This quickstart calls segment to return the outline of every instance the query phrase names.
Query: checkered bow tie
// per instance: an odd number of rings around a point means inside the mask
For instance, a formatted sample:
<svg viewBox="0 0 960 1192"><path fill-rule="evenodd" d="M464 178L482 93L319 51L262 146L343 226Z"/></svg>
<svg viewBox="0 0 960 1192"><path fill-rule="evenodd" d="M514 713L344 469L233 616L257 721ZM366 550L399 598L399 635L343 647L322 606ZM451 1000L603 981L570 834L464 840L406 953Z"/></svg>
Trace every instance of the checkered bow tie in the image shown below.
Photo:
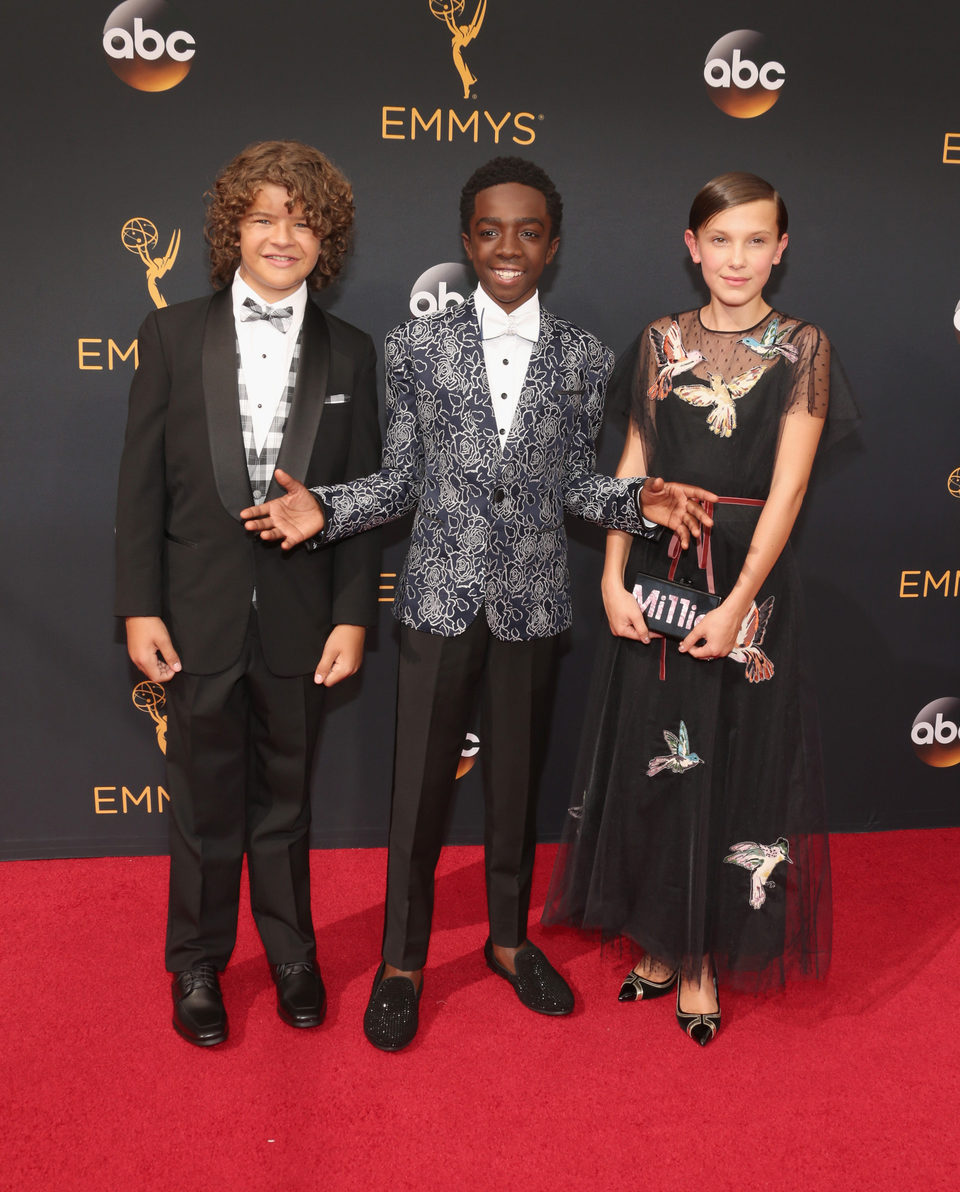
<svg viewBox="0 0 960 1192"><path fill-rule="evenodd" d="M519 315L503 311L500 307L491 307L483 310L482 329L482 340L494 339L506 334L514 334L535 344L539 334L540 311L535 308L528 310Z"/></svg>
<svg viewBox="0 0 960 1192"><path fill-rule="evenodd" d="M244 299L242 305L250 310L250 314L244 316L242 322L248 322L262 320L268 322L281 333L285 333L290 325L294 312L292 306L270 308L259 304L249 297Z"/></svg>

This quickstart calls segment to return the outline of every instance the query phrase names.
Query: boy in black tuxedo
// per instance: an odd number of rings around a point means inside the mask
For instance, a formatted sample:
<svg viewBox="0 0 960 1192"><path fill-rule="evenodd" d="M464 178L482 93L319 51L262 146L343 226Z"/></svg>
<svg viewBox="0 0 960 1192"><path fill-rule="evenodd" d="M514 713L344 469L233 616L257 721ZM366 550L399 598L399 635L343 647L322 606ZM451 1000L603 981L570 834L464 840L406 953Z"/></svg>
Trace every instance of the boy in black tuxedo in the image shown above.
<svg viewBox="0 0 960 1192"><path fill-rule="evenodd" d="M222 171L211 194L206 229L216 294L150 313L139 332L139 366L132 385L118 497L116 614L125 618L129 657L148 678L166 685L171 860L166 963L173 975L174 1029L201 1047L223 1042L229 1030L218 981L235 943L242 859L247 855L252 908L277 987L278 1013L292 1027L318 1026L326 1011L310 909L309 844L311 762L326 688L355 673L361 664L366 630L377 612L378 543L366 535L342 544L286 553L245 533L239 511L280 491L272 474L279 464L315 484L345 482L377 467L380 450L373 344L368 335L319 309L306 294L335 280L346 254L353 222L353 198L348 180L317 150L291 140L251 145Z"/></svg>

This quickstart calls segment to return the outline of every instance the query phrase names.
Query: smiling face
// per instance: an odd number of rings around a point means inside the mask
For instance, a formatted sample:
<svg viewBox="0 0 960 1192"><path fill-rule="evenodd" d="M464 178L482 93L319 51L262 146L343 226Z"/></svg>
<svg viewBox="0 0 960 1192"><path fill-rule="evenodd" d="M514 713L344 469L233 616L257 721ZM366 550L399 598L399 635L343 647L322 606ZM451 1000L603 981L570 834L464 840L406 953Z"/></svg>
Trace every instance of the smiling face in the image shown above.
<svg viewBox="0 0 960 1192"><path fill-rule="evenodd" d="M787 233L779 234L776 203L772 200L763 199L746 203L721 211L695 231L687 229L684 237L693 261L701 266L702 274L711 295L710 310L716 321L712 325L721 330L723 324L745 328L752 326L762 318L766 307L762 292L774 265L779 263L788 241Z"/></svg>
<svg viewBox="0 0 960 1192"><path fill-rule="evenodd" d="M465 250L476 272L479 283L489 296L507 313L520 306L534 294L544 269L553 259L559 246L559 239L552 239L545 195L535 188L518 183L502 183L477 192L468 233L462 235Z"/></svg>
<svg viewBox="0 0 960 1192"><path fill-rule="evenodd" d="M302 204L295 204L292 211L286 206L290 201L289 193L283 186L267 183L259 190L249 208L239 222L240 277L266 302L275 303L295 292L316 266L320 251L320 240L305 221Z"/></svg>

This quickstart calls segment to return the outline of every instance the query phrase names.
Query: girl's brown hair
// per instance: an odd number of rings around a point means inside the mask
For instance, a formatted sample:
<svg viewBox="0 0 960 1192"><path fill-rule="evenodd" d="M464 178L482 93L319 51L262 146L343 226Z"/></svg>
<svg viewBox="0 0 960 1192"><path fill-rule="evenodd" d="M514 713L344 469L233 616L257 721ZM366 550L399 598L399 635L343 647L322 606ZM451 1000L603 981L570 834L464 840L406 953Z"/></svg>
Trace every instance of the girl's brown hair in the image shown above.
<svg viewBox="0 0 960 1192"><path fill-rule="evenodd" d="M719 213L744 204L760 200L771 200L776 204L778 236L786 234L788 225L788 214L783 199L773 186L757 175L746 172L729 172L716 177L704 185L695 197L690 209L688 227L695 233Z"/></svg>

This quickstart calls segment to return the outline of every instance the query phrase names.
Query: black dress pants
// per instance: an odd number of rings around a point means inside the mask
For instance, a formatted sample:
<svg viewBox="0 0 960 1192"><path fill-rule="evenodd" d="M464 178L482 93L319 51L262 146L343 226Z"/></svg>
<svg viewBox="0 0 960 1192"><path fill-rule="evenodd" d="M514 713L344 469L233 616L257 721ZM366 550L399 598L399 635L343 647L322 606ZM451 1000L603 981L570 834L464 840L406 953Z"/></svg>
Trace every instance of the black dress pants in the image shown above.
<svg viewBox="0 0 960 1192"><path fill-rule="evenodd" d="M388 963L406 971L422 968L426 960L434 901L434 872L444 840L458 766L478 686L481 694L480 748L485 806L485 868L490 934L495 945L518 946L526 937L536 833L536 795L551 702L556 637L506 643L491 635L483 610L462 635L444 637L401 626L394 778L390 828L383 956Z"/></svg>
<svg viewBox="0 0 960 1192"><path fill-rule="evenodd" d="M167 970L178 972L205 961L223 970L235 945L242 858L247 853L252 911L270 964L315 960L315 939L310 906L309 847L311 764L320 721L324 689L313 682L313 676L279 677L269 672L263 654L254 611L241 656L229 670L213 675L178 674L167 686L167 778L170 801L170 875L166 953Z"/></svg>

